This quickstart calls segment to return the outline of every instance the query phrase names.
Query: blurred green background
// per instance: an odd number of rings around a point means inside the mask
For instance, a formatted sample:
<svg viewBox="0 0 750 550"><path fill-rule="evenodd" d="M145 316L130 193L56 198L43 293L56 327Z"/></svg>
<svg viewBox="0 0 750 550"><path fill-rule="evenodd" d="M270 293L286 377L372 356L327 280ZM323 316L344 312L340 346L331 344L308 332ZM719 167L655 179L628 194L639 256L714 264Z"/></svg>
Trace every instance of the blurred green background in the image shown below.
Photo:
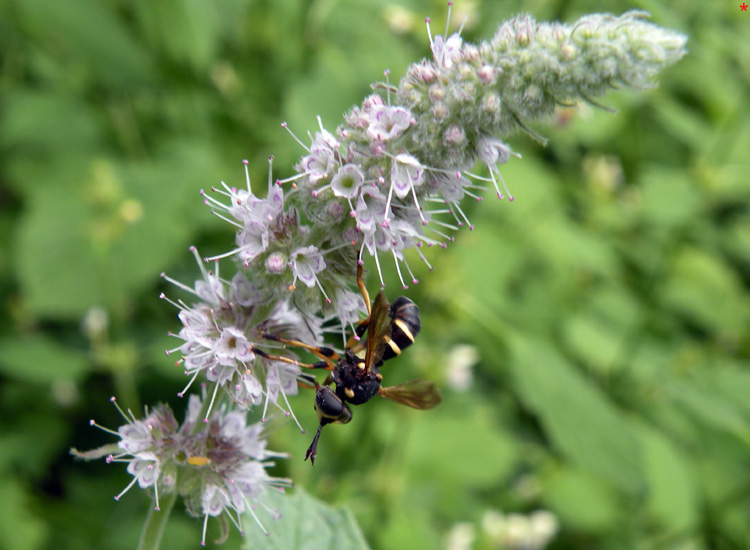
<svg viewBox="0 0 750 550"><path fill-rule="evenodd" d="M465 204L475 230L461 230L446 251L431 251L432 274L413 256L422 283L406 291L422 308L423 331L414 347L383 371L389 384L421 376L438 381L446 398L438 409L419 413L381 400L357 410L350 426L326 429L315 468L301 461L316 423L309 391L291 401L308 434L302 435L290 422L271 433L272 448L293 453L278 471L319 499L351 509L372 548L502 548L487 527L488 513L550 510L560 525L550 549L750 549L750 362L750 15L735 2L507 1L457 0L452 28L467 16L463 37L470 42L490 38L500 22L524 10L541 20L573 21L587 12L650 10L656 23L690 34L688 57L661 75L659 87L645 92L615 91L603 100L617 115L583 106L535 129L551 140L547 149L523 135L510 142L524 157L512 160L503 173L517 201ZM265 187L268 155L275 155L275 176L286 177L303 151L278 125L285 120L299 136L317 127L317 113L331 130L388 67L396 81L408 64L430 54L423 19L430 15L435 33L443 33L444 1L160 0L6 0L0 3L0 208L0 549L134 549L149 502L139 489L111 500L130 480L123 466L74 462L68 448L88 449L114 440L87 424L90 417L115 429L121 421L107 399L112 395L134 410L166 400L181 414L184 376L162 352L173 345L165 333L180 328L174 308L158 299L159 292L190 299L158 278L162 270L189 284L200 275L187 247L195 243L203 256L227 251L233 243L233 230L204 207L198 191L218 183L243 184L242 159L247 158L260 193ZM201 522L186 517L179 503L169 522L164 548L199 548ZM388 287L393 298L400 290L391 266ZM235 532L224 547L237 549L242 541Z"/></svg>

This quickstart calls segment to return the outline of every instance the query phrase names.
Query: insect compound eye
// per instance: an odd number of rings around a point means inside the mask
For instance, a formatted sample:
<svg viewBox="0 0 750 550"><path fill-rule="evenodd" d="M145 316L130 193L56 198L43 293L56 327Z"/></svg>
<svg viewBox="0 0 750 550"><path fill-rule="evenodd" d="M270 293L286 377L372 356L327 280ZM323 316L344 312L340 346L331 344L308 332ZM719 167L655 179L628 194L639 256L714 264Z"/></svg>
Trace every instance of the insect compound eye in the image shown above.
<svg viewBox="0 0 750 550"><path fill-rule="evenodd" d="M352 417L352 412L343 400L337 396L330 387L324 386L317 391L315 399L315 409L318 415L318 419L322 424L333 423L348 423Z"/></svg>

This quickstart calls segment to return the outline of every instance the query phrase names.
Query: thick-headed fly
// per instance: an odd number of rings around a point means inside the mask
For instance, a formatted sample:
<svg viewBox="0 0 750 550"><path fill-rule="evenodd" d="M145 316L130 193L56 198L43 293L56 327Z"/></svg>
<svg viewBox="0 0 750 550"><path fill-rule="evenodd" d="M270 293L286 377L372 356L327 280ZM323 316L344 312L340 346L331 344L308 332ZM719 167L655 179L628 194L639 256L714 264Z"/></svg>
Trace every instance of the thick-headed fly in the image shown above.
<svg viewBox="0 0 750 550"><path fill-rule="evenodd" d="M406 297L398 297L390 306L382 289L371 308L369 296L362 280L362 268L358 269L357 282L368 309L368 317L359 323L350 339L342 357L331 348L311 346L303 343L266 334L266 339L306 349L324 360L308 367L322 368L332 371L322 385L315 382L316 393L314 406L319 420L319 425L313 440L306 453L305 460L309 458L314 465L321 430L326 424L347 423L352 420L352 411L348 404L359 405L367 402L377 395L416 409L431 409L441 402L440 392L433 382L417 379L386 388L381 385L383 377L379 369L383 362L400 355L403 350L413 344L421 328L419 309L415 303Z"/></svg>

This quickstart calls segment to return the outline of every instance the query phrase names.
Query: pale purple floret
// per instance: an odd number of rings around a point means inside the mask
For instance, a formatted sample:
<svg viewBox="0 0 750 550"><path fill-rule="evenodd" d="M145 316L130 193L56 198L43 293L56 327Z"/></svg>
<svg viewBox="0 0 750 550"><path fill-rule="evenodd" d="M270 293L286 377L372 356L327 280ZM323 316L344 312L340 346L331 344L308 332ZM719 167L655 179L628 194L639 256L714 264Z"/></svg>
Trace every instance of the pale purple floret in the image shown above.
<svg viewBox="0 0 750 550"><path fill-rule="evenodd" d="M413 118L409 110L403 107L398 107L387 105L374 105L369 112L370 121L367 131L368 135L374 140L385 141L391 140L401 135L413 122Z"/></svg>
<svg viewBox="0 0 750 550"><path fill-rule="evenodd" d="M386 204L386 198L375 186L367 186L362 189L357 200L355 211L355 219L358 229L368 235L373 233L376 227L387 217L388 211Z"/></svg>
<svg viewBox="0 0 750 550"><path fill-rule="evenodd" d="M355 164L346 164L337 171L331 182L331 188L336 196L351 199L356 198L360 188L364 182L364 176L360 169Z"/></svg>
<svg viewBox="0 0 750 550"><path fill-rule="evenodd" d="M424 181L425 168L421 164L414 156L404 153L395 156L391 168L391 181L392 189L399 198L405 198L412 189L421 185Z"/></svg>
<svg viewBox="0 0 750 550"><path fill-rule="evenodd" d="M324 259L316 246L312 245L296 249L291 255L289 264L294 278L294 285L298 279L309 287L313 287L318 282L317 273L321 272L326 266Z"/></svg>
<svg viewBox="0 0 750 550"><path fill-rule="evenodd" d="M431 48L435 62L439 66L445 69L451 69L454 64L462 59L462 49L463 41L459 34L455 33L446 39L439 35L434 38L431 44Z"/></svg>

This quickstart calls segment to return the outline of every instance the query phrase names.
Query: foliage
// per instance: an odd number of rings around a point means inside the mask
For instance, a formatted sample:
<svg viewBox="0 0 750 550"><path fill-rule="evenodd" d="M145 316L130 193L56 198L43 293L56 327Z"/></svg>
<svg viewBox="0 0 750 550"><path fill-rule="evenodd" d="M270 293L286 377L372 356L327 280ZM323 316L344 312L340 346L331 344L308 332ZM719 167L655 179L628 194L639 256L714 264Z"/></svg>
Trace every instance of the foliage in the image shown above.
<svg viewBox="0 0 750 550"><path fill-rule="evenodd" d="M615 92L604 99L616 116L587 106L559 112L550 124L533 128L550 140L548 148L521 136L513 146L524 158L511 160L502 173L517 200L512 205L487 199L466 212L476 229L461 231L446 251L432 250L428 257L436 270L414 273L422 282L407 292L422 308L424 328L416 344L383 373L394 384L417 376L439 380L446 398L440 408L425 414L380 401L358 411L356 423L326 432L314 470L301 461L310 439L288 424L274 431L273 449L291 449L292 459L277 470L318 498L350 508L371 548L439 548L459 521L472 524L478 549L495 547L481 520L491 510L526 512L541 508L556 513L561 529L550 548L741 548L749 538L750 374L750 237L747 144L750 140L750 51L741 31L748 19L734 4L641 2L658 23L689 34L688 57L661 75L659 87L645 93ZM73 462L68 447L90 448L110 441L87 426L90 416L114 428L119 422L107 399L113 394L134 411L173 395L185 382L164 354L167 330L178 327L173 310L158 300L163 270L186 282L198 277L187 247L195 243L206 256L224 251L231 232L202 205L198 191L223 180L241 186L241 159L249 158L253 181L263 182L270 153L282 178L303 152L278 126L285 119L297 133L316 128L317 113L332 128L386 68L398 79L408 63L429 54L422 21L426 14L441 29L444 2L277 2L171 0L163 2L12 0L0 5L0 157L0 290L2 298L0 475L4 489L1 548L135 548L147 505L145 497L131 492L118 503L111 500L129 481L121 468ZM469 14L463 33L468 41L491 36L499 22L523 10L541 20L571 20L589 11L624 12L632 4L579 2L456 2L454 22ZM174 513L165 534L171 548L197 547L200 525ZM458 345L470 343L480 351L469 389L453 384ZM308 432L316 426L309 393L292 402ZM396 273L388 273L387 289L398 289ZM240 547L239 537L232 533L225 547Z"/></svg>

